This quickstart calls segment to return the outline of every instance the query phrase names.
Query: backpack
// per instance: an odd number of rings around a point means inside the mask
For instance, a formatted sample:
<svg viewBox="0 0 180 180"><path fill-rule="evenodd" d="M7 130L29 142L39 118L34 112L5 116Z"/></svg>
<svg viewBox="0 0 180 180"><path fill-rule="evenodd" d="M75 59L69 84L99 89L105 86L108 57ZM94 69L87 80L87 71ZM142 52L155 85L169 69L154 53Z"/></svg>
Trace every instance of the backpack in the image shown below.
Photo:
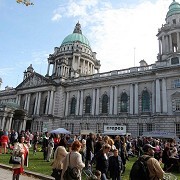
<svg viewBox="0 0 180 180"><path fill-rule="evenodd" d="M149 180L149 171L147 165L147 160L151 158L150 156L149 156L145 158L141 156L142 157L139 157L137 161L135 161L130 172L130 180Z"/></svg>

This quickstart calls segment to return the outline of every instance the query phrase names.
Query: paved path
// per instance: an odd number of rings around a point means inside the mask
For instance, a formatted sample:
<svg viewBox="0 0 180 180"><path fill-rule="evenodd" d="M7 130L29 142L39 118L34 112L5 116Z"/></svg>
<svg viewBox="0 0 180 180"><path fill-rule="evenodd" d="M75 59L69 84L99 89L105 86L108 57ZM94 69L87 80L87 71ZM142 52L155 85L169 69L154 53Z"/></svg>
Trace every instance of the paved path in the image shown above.
<svg viewBox="0 0 180 180"><path fill-rule="evenodd" d="M6 170L2 168L0 168L0 180L12 180L12 171L10 170ZM25 175L21 175L20 178L20 180L39 180L36 178Z"/></svg>

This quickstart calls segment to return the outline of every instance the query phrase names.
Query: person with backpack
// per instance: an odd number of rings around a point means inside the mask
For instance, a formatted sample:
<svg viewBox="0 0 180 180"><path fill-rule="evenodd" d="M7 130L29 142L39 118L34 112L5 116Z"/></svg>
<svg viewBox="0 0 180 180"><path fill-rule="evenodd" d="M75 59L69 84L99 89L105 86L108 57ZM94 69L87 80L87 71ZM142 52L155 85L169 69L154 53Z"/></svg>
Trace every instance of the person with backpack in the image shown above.
<svg viewBox="0 0 180 180"><path fill-rule="evenodd" d="M134 163L130 172L130 180L163 180L163 177L165 173L161 167L159 163L159 161L154 158L154 153L155 147L149 144L145 144L143 147L143 149L144 155L138 158L138 160Z"/></svg>

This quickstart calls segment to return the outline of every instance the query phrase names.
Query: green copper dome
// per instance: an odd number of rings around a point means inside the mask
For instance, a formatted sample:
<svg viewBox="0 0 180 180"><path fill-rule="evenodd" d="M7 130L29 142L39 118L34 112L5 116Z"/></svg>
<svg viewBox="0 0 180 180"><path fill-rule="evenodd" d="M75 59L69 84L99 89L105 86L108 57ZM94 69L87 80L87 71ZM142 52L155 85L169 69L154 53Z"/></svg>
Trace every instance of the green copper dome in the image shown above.
<svg viewBox="0 0 180 180"><path fill-rule="evenodd" d="M170 5L169 7L169 11L167 13L166 18L168 18L168 17L176 14L180 14L180 4L174 0L173 1Z"/></svg>
<svg viewBox="0 0 180 180"><path fill-rule="evenodd" d="M87 38L82 34L81 27L79 23L79 21L76 25L74 30L72 34L71 34L66 37L65 38L63 41L61 45L63 45L76 42L78 41L85 45L86 46L90 47L90 44Z"/></svg>

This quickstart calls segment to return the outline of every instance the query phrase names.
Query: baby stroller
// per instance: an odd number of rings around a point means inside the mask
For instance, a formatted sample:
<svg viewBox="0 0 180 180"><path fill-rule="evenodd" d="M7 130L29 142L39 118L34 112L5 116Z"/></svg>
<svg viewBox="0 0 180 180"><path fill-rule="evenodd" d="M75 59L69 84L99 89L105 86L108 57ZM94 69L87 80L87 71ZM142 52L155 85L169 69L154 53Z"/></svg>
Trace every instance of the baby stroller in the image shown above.
<svg viewBox="0 0 180 180"><path fill-rule="evenodd" d="M84 169L83 172L85 174L86 178L86 180L98 180L99 178L94 174L96 173L94 173L89 169Z"/></svg>

